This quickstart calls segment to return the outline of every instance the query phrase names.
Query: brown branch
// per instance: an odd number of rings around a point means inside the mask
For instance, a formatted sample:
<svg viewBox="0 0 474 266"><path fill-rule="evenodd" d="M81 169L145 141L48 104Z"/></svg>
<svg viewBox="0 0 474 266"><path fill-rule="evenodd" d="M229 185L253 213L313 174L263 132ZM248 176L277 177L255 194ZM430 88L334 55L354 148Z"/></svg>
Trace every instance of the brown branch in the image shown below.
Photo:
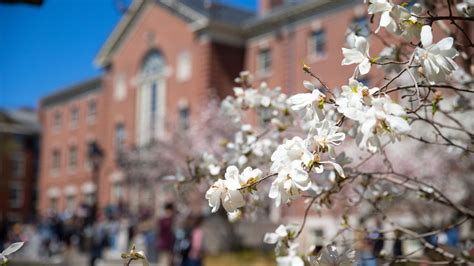
<svg viewBox="0 0 474 266"><path fill-rule="evenodd" d="M313 198L310 202L306 208L304 215L303 221L300 227L300 228L295 236L297 239L302 232L304 228L307 218L308 215L311 208L311 207L314 203L318 197L320 195L313 197Z"/></svg>

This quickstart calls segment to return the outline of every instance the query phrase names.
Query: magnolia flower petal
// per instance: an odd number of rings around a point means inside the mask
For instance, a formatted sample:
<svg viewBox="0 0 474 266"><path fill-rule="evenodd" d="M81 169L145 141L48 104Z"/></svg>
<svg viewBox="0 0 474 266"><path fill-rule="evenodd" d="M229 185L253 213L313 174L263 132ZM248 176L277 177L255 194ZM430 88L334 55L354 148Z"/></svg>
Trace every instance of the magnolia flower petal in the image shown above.
<svg viewBox="0 0 474 266"><path fill-rule="evenodd" d="M452 48L454 41L455 40L451 37L447 37L445 38L444 38L437 43L436 46L437 47L442 50L447 50Z"/></svg>
<svg viewBox="0 0 474 266"><path fill-rule="evenodd" d="M283 225L279 225L279 226L275 231L275 232L280 238L284 238L288 236L288 232L286 227Z"/></svg>
<svg viewBox="0 0 474 266"><path fill-rule="evenodd" d="M23 246L24 242L16 242L14 243L13 243L9 246L1 253L3 256L7 256L17 251Z"/></svg>
<svg viewBox="0 0 474 266"><path fill-rule="evenodd" d="M330 161L324 161L320 163L331 164L339 175L340 176L343 178L345 178L345 176L342 166L334 162Z"/></svg>
<svg viewBox="0 0 474 266"><path fill-rule="evenodd" d="M246 204L245 203L243 196L239 191L233 191L229 190L226 195L222 202L224 209L228 212L233 212L238 208L242 207Z"/></svg>
<svg viewBox="0 0 474 266"><path fill-rule="evenodd" d="M424 25L421 30L420 36L423 47L426 48L426 47L431 45L432 43L432 37L433 39L432 33L431 26L428 25Z"/></svg>
<svg viewBox="0 0 474 266"><path fill-rule="evenodd" d="M380 27L386 27L391 23L392 19L390 15L390 12L383 12L380 19Z"/></svg>
<svg viewBox="0 0 474 266"><path fill-rule="evenodd" d="M386 120L387 123L390 128L395 132L401 134L409 132L411 129L411 128L407 121L401 117L389 115Z"/></svg>
<svg viewBox="0 0 474 266"><path fill-rule="evenodd" d="M361 75L365 75L365 74L369 73L371 66L371 64L368 58L365 58L358 66L359 70Z"/></svg>
<svg viewBox="0 0 474 266"><path fill-rule="evenodd" d="M342 53L343 51L344 58L341 64L344 65L358 64L358 63L362 62L365 58L363 54L359 51L355 49L352 49L342 48Z"/></svg>
<svg viewBox="0 0 474 266"><path fill-rule="evenodd" d="M310 91L312 91L316 89L316 88L313 83L312 83L308 81L304 80L303 82L303 86Z"/></svg>
<svg viewBox="0 0 474 266"><path fill-rule="evenodd" d="M263 241L268 244L273 244L277 243L277 242L279 239L280 238L278 234L274 233L267 233L264 235L264 239Z"/></svg>
<svg viewBox="0 0 474 266"><path fill-rule="evenodd" d="M225 175L226 180L227 179L232 179L238 177L239 173L239 169L236 166L232 165L228 167L227 167Z"/></svg>

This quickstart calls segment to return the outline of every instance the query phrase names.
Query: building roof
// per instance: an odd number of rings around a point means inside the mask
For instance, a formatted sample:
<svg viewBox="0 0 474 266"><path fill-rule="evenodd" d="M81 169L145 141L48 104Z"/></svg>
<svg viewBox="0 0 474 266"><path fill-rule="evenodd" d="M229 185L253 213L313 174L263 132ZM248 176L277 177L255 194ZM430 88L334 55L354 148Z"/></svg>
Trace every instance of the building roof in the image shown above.
<svg viewBox="0 0 474 266"><path fill-rule="evenodd" d="M234 7L217 2L202 0L135 0L131 5L100 50L95 60L96 65L104 67L109 64L111 55L120 44L145 8L148 3L155 3L172 12L186 21L191 24L191 28L195 30L211 29L211 38L217 36L228 35L226 39L239 39L235 43L243 44L247 39L272 30L283 25L304 19L308 17L335 9L339 7L361 3L361 0L299 0L287 1L282 5L273 9L268 13L264 15L259 15L254 12Z"/></svg>
<svg viewBox="0 0 474 266"><path fill-rule="evenodd" d="M223 4L218 2L214 3L206 4L206 1L194 0L182 0L181 3L185 5L194 10L203 16L211 20L223 23L237 26L241 25L242 21L255 17L255 12L247 10L245 10L235 7Z"/></svg>
<svg viewBox="0 0 474 266"><path fill-rule="evenodd" d="M20 108L22 109L0 109L0 133L22 134L25 135L35 135L40 133L41 129L38 119L37 112L32 109Z"/></svg>
<svg viewBox="0 0 474 266"><path fill-rule="evenodd" d="M209 2L202 0L182 0L178 1L174 0L134 0L98 53L95 59L95 64L103 67L109 64L110 56L120 44L127 34L131 27L136 23L137 19L149 3L155 3L179 16L189 23L193 24L193 29L199 29L207 26L210 21L222 23L230 26L237 27L243 21L255 16L254 12L249 11L226 5L219 3L206 4Z"/></svg>
<svg viewBox="0 0 474 266"><path fill-rule="evenodd" d="M66 101L82 96L88 93L96 91L101 89L101 83L103 77L99 76L65 88L63 88L57 91L56 92L45 97L40 100L40 106L44 108L44 107L48 107Z"/></svg>

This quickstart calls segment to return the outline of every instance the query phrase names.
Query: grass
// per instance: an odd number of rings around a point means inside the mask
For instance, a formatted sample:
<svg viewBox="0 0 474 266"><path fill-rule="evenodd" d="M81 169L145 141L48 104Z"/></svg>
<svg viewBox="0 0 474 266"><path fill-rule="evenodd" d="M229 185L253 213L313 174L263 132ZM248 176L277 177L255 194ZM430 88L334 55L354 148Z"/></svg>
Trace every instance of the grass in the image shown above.
<svg viewBox="0 0 474 266"><path fill-rule="evenodd" d="M209 255L205 257L204 264L206 266L224 266L222 265L229 266L275 266L275 261L274 257L270 254L256 251L243 251L236 253L231 253L216 255Z"/></svg>

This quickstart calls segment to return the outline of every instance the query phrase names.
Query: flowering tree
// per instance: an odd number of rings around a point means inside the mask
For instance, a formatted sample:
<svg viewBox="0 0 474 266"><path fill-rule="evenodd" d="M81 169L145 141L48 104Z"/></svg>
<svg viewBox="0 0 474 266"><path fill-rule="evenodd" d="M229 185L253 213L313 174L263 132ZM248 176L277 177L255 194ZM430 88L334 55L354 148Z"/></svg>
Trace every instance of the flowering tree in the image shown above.
<svg viewBox="0 0 474 266"><path fill-rule="evenodd" d="M278 88L270 88L264 83L253 89L250 74L244 71L236 81L239 85L222 103L222 111L231 117L236 129L234 138L226 143L223 152L194 158L189 164L181 182L208 182L209 186L205 196L213 213L224 207L231 219L251 217L262 197L271 199L277 207L294 203L307 205L300 224L284 224L265 235L264 242L274 244L278 265L304 265L306 260L313 265L346 265L351 263L355 241L346 236L369 231L363 225L354 222L350 215L365 218L375 216L386 224L383 240L395 235L402 239L415 239L438 256L437 264L466 263L474 261L467 251L469 247L463 246L455 251L441 248L426 238L471 221L474 217L472 192L473 148L474 125L472 119L473 109L472 50L473 44L468 31L460 24L473 21L473 1L427 1L423 4L396 4L388 0L368 0L368 13L379 27L368 37L360 36L355 31L347 35L347 47L341 48L344 58L341 64L355 67L353 74L339 89L330 89L320 77L304 64L302 70L320 83L302 82L307 92L288 96ZM332 209L339 205L341 221L340 231L326 244L331 244L315 257L308 257L298 247L298 240L312 209ZM379 87L369 87L360 82L360 78L376 68L385 75L385 83ZM369 38L380 38L378 32L383 29L392 34L392 40L380 39L387 47L378 55L371 54ZM427 218L430 222L430 230L418 231L400 221L399 216L411 217L418 223ZM409 254L402 256L381 254L380 258L387 262L426 262ZM438 42L433 39L433 28L443 36ZM338 254L337 246L347 251ZM447 214L453 219L445 219Z"/></svg>

